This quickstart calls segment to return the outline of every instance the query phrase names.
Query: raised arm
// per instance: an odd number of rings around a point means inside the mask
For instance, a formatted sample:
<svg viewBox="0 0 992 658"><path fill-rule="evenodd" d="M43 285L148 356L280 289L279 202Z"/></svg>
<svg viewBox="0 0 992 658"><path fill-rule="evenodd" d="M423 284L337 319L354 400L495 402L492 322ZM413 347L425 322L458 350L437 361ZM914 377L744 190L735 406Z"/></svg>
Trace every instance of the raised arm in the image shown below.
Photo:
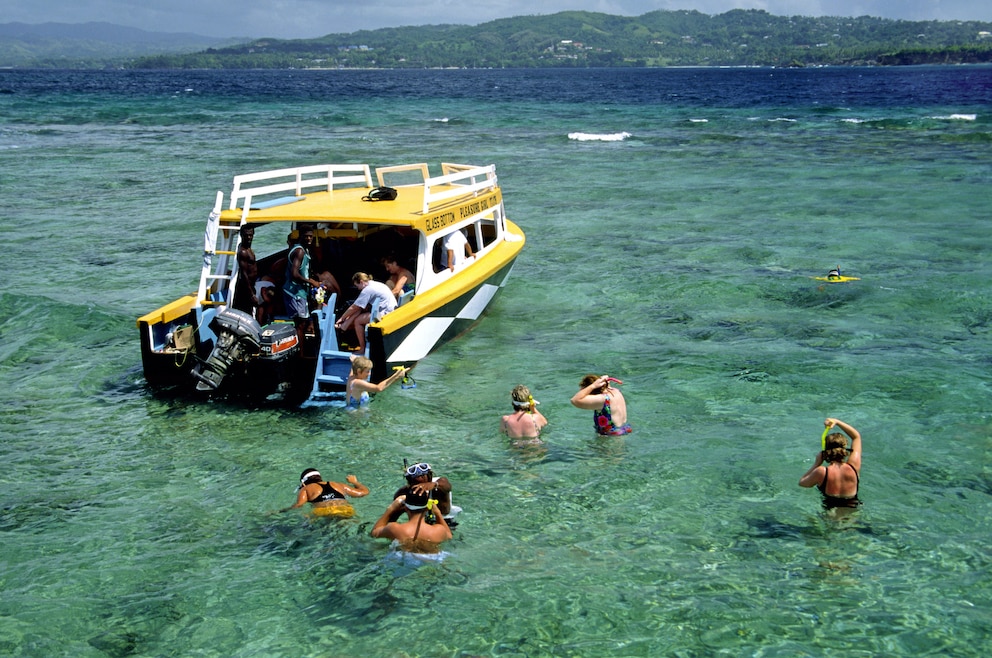
<svg viewBox="0 0 992 658"><path fill-rule="evenodd" d="M410 370L410 368L405 368L394 371L392 375L378 384L374 384L365 380L356 379L352 382L352 386L360 390L372 393L377 393L383 391L397 381L403 378Z"/></svg>
<svg viewBox="0 0 992 658"><path fill-rule="evenodd" d="M600 409L605 401L605 396L602 394L593 394L594 391L602 387L609 380L608 376L603 375L584 388L579 390L570 400L572 405L583 409Z"/></svg>
<svg viewBox="0 0 992 658"><path fill-rule="evenodd" d="M402 508L405 497L396 497L390 504L382 515L375 523L370 533L372 537L379 538L394 538L393 534L388 527L394 515Z"/></svg>
<svg viewBox="0 0 992 658"><path fill-rule="evenodd" d="M851 439L852 442L851 451L846 462L860 473L861 460L862 454L862 439L860 433L852 426L836 418L827 418L824 422L826 428L829 429L836 426L843 430Z"/></svg>

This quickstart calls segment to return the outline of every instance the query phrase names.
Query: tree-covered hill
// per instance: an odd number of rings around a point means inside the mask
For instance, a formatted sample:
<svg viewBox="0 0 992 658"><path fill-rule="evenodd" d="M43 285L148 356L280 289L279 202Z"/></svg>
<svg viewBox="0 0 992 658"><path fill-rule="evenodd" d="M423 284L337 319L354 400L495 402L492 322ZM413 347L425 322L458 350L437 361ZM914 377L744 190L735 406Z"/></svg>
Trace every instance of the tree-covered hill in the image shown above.
<svg viewBox="0 0 992 658"><path fill-rule="evenodd" d="M259 39L240 46L212 49L194 54L141 58L133 66L144 68L342 68L365 67L398 68L495 67L724 66L761 66L862 65L937 62L992 62L992 23L973 21L905 21L866 17L781 17L758 10L736 10L713 16L694 11L654 11L634 18L582 11L568 11L550 15L501 19L475 26L441 25L381 29L302 40Z"/></svg>
<svg viewBox="0 0 992 658"><path fill-rule="evenodd" d="M247 41L247 39L220 39L192 34L151 32L103 22L75 24L59 23L28 24L16 23L0 23L0 67L39 67L88 68L98 66L119 65L133 61L135 57L166 53L187 53L201 51L209 47L224 46Z"/></svg>

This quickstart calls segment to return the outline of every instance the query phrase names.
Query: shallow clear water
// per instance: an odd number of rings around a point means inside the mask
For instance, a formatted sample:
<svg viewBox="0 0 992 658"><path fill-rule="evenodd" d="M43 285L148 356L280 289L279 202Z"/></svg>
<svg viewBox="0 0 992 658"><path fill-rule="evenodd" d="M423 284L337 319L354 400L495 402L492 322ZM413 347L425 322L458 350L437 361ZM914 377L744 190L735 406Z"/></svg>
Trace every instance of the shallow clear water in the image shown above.
<svg viewBox="0 0 992 658"><path fill-rule="evenodd" d="M989 188L992 177L992 67L894 69L599 71L0 73L0 214L7 272L0 302L0 586L0 653L13 655L134 656L434 656L987 655L992 648L990 563L992 318ZM196 286L203 219L234 173L325 162L496 163L510 216L529 238L505 291L478 327L417 365L417 389L389 389L363 414L201 404L154 394L143 385L134 319ZM426 459L452 480L463 513L446 561L421 567L397 561L367 532L399 484L402 459ZM846 419L864 434L863 509L845 524L821 517L817 492L795 486L816 451L824 416ZM294 513L268 514L292 501L298 472L311 465L336 481L353 472L372 489L353 519L330 523ZM623 378L635 433L624 438L595 438L589 414L567 404L581 376L592 370ZM552 423L542 446L514 446L495 431L516 383L528 383ZM837 264L861 281L837 286L812 280Z"/></svg>

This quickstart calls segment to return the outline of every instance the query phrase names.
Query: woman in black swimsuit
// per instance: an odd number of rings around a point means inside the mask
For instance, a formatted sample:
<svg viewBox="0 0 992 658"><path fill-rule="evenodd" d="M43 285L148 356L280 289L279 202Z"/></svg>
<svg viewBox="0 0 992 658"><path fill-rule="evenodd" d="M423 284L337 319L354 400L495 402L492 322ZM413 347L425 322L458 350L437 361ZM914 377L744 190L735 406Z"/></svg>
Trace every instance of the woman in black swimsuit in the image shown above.
<svg viewBox="0 0 992 658"><path fill-rule="evenodd" d="M369 489L358 481L355 475L347 475L346 479L349 484L323 481L319 471L310 467L302 472L296 501L293 505L278 511L282 512L301 507L307 503L311 503L313 513L318 516L338 516L349 517L354 515L354 510L345 496L358 497L364 497L369 493Z"/></svg>
<svg viewBox="0 0 992 658"><path fill-rule="evenodd" d="M836 432L825 435L823 449L817 454L814 465L800 478L799 485L806 488L817 487L823 496L823 505L826 510L858 508L862 503L858 498L858 494L862 447L860 433L849 424L834 418L827 418L824 422L827 431L837 426L847 434ZM848 435L851 440L851 449L847 448Z"/></svg>

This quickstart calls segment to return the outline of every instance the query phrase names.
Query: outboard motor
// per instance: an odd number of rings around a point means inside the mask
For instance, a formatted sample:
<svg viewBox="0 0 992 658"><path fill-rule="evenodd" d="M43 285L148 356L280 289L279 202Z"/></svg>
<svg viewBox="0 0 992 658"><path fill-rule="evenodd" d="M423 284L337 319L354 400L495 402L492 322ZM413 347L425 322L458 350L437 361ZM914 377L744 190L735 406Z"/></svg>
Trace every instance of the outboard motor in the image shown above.
<svg viewBox="0 0 992 658"><path fill-rule="evenodd" d="M261 329L259 324L250 314L230 308L219 310L209 326L217 336L216 344L205 362L195 368L191 373L198 380L196 388L202 391L214 391L218 389L233 363L237 361L243 361L258 354L261 343Z"/></svg>

